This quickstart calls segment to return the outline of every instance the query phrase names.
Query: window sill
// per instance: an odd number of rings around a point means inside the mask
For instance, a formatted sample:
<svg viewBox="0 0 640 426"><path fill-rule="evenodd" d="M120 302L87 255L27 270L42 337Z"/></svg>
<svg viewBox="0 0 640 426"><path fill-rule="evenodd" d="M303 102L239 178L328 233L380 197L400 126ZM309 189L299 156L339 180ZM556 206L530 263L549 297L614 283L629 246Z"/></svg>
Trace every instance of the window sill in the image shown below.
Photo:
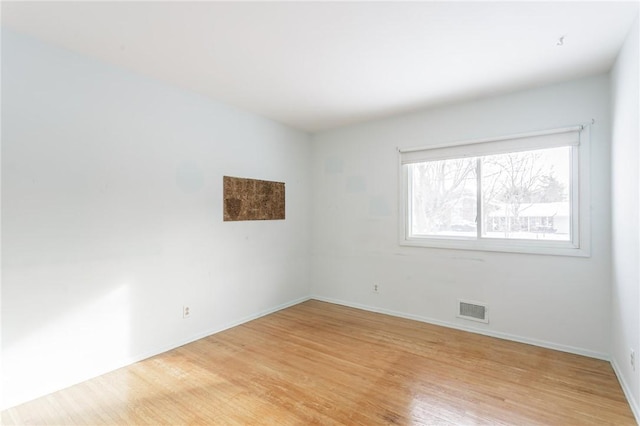
<svg viewBox="0 0 640 426"><path fill-rule="evenodd" d="M583 257L590 257L591 254L589 248L575 246L570 242L562 242L558 243L523 241L519 240L485 239L481 240L462 238L412 238L399 241L400 246L414 247L480 251L543 255Z"/></svg>

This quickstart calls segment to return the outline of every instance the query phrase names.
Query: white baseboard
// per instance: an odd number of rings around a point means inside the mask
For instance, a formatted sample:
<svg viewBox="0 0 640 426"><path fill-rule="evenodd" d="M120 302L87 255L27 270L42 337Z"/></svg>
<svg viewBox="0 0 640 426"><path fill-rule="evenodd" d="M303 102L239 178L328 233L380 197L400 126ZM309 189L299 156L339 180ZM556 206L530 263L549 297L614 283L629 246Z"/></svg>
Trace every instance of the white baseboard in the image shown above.
<svg viewBox="0 0 640 426"><path fill-rule="evenodd" d="M460 330L547 348L586 356L603 360L610 361L630 405L636 419L640 424L640 408L634 400L628 386L619 372L616 363L611 361L608 355L600 353L564 345L560 345L549 342L526 338L510 334L462 326L457 324L426 317L355 303L315 295L302 297L251 315L230 322L221 326L196 334L184 339L129 357L111 365L103 371L98 371L80 381L66 384L63 388L51 390L53 392L76 384L168 351L234 327L312 299L355 308L389 315ZM22 401L11 405L14 406L28 401ZM34 395L32 399L40 397L45 395ZM3 410L11 407L2 407Z"/></svg>
<svg viewBox="0 0 640 426"><path fill-rule="evenodd" d="M465 326L455 323L435 319L391 310L387 309L339 300L316 295L309 297L313 299L364 310L422 322L431 324L498 338L532 345L560 351L589 357L607 361L611 361L609 355L580 348L519 336L506 333Z"/></svg>
<svg viewBox="0 0 640 426"><path fill-rule="evenodd" d="M611 362L612 367L616 375L628 402L635 417L637 423L640 424L640 407L635 399L633 394L629 386L625 380L617 363L613 358Z"/></svg>
<svg viewBox="0 0 640 426"><path fill-rule="evenodd" d="M157 355L204 338L229 329L248 322L290 307L306 301L310 299L310 297L306 296L259 312L228 323L222 326L199 333L166 346L160 347L136 356L129 359L125 365L129 365Z"/></svg>
<svg viewBox="0 0 640 426"><path fill-rule="evenodd" d="M221 326L198 333L187 338L176 341L168 345L160 346L142 353L117 360L103 368L97 369L90 373L80 379L76 378L65 383L58 382L54 388L43 388L29 396L28 399L12 400L7 401L4 397L0 402L0 410L5 410L13 407L75 385L146 359L163 353L195 341L270 314L306 301L311 297L305 296L256 313L230 322Z"/></svg>

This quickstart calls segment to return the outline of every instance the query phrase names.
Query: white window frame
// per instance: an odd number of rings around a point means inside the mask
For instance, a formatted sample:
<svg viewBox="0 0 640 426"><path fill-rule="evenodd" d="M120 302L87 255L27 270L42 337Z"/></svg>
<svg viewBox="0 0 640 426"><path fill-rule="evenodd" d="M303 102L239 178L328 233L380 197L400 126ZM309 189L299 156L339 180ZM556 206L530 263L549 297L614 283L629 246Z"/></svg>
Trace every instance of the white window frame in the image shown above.
<svg viewBox="0 0 640 426"><path fill-rule="evenodd" d="M501 137L481 139L419 148L398 148L399 184L399 245L406 246L521 253L590 257L590 204L589 159L590 125L580 125L570 127L525 133ZM408 171L408 164L421 162L534 150L571 145L571 181L570 185L571 219L571 241L549 241L517 239L505 239L481 237L482 220L478 220L478 234L474 237L430 236L410 236L410 210L409 205L410 183ZM478 206L478 214L480 219L480 206Z"/></svg>

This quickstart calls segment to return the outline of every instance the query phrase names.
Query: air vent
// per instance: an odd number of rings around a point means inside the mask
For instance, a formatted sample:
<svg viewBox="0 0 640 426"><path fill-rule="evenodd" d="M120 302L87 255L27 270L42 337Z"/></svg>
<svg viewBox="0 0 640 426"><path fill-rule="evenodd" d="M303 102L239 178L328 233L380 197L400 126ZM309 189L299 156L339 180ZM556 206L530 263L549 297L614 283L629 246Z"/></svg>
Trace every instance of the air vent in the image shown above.
<svg viewBox="0 0 640 426"><path fill-rule="evenodd" d="M458 300L458 312L457 317L461 318L485 323L489 323L488 314L488 305L476 302L462 300Z"/></svg>

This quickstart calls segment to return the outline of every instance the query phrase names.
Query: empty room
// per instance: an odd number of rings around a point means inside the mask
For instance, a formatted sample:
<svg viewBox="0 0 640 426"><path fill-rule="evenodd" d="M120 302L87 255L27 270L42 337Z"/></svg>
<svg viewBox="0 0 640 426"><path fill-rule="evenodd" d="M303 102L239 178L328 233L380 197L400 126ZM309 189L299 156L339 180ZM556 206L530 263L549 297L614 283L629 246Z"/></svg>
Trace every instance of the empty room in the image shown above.
<svg viewBox="0 0 640 426"><path fill-rule="evenodd" d="M635 425L640 421L640 10L638 1L468 2L126 2L1 1L1 424L405 425Z"/></svg>

